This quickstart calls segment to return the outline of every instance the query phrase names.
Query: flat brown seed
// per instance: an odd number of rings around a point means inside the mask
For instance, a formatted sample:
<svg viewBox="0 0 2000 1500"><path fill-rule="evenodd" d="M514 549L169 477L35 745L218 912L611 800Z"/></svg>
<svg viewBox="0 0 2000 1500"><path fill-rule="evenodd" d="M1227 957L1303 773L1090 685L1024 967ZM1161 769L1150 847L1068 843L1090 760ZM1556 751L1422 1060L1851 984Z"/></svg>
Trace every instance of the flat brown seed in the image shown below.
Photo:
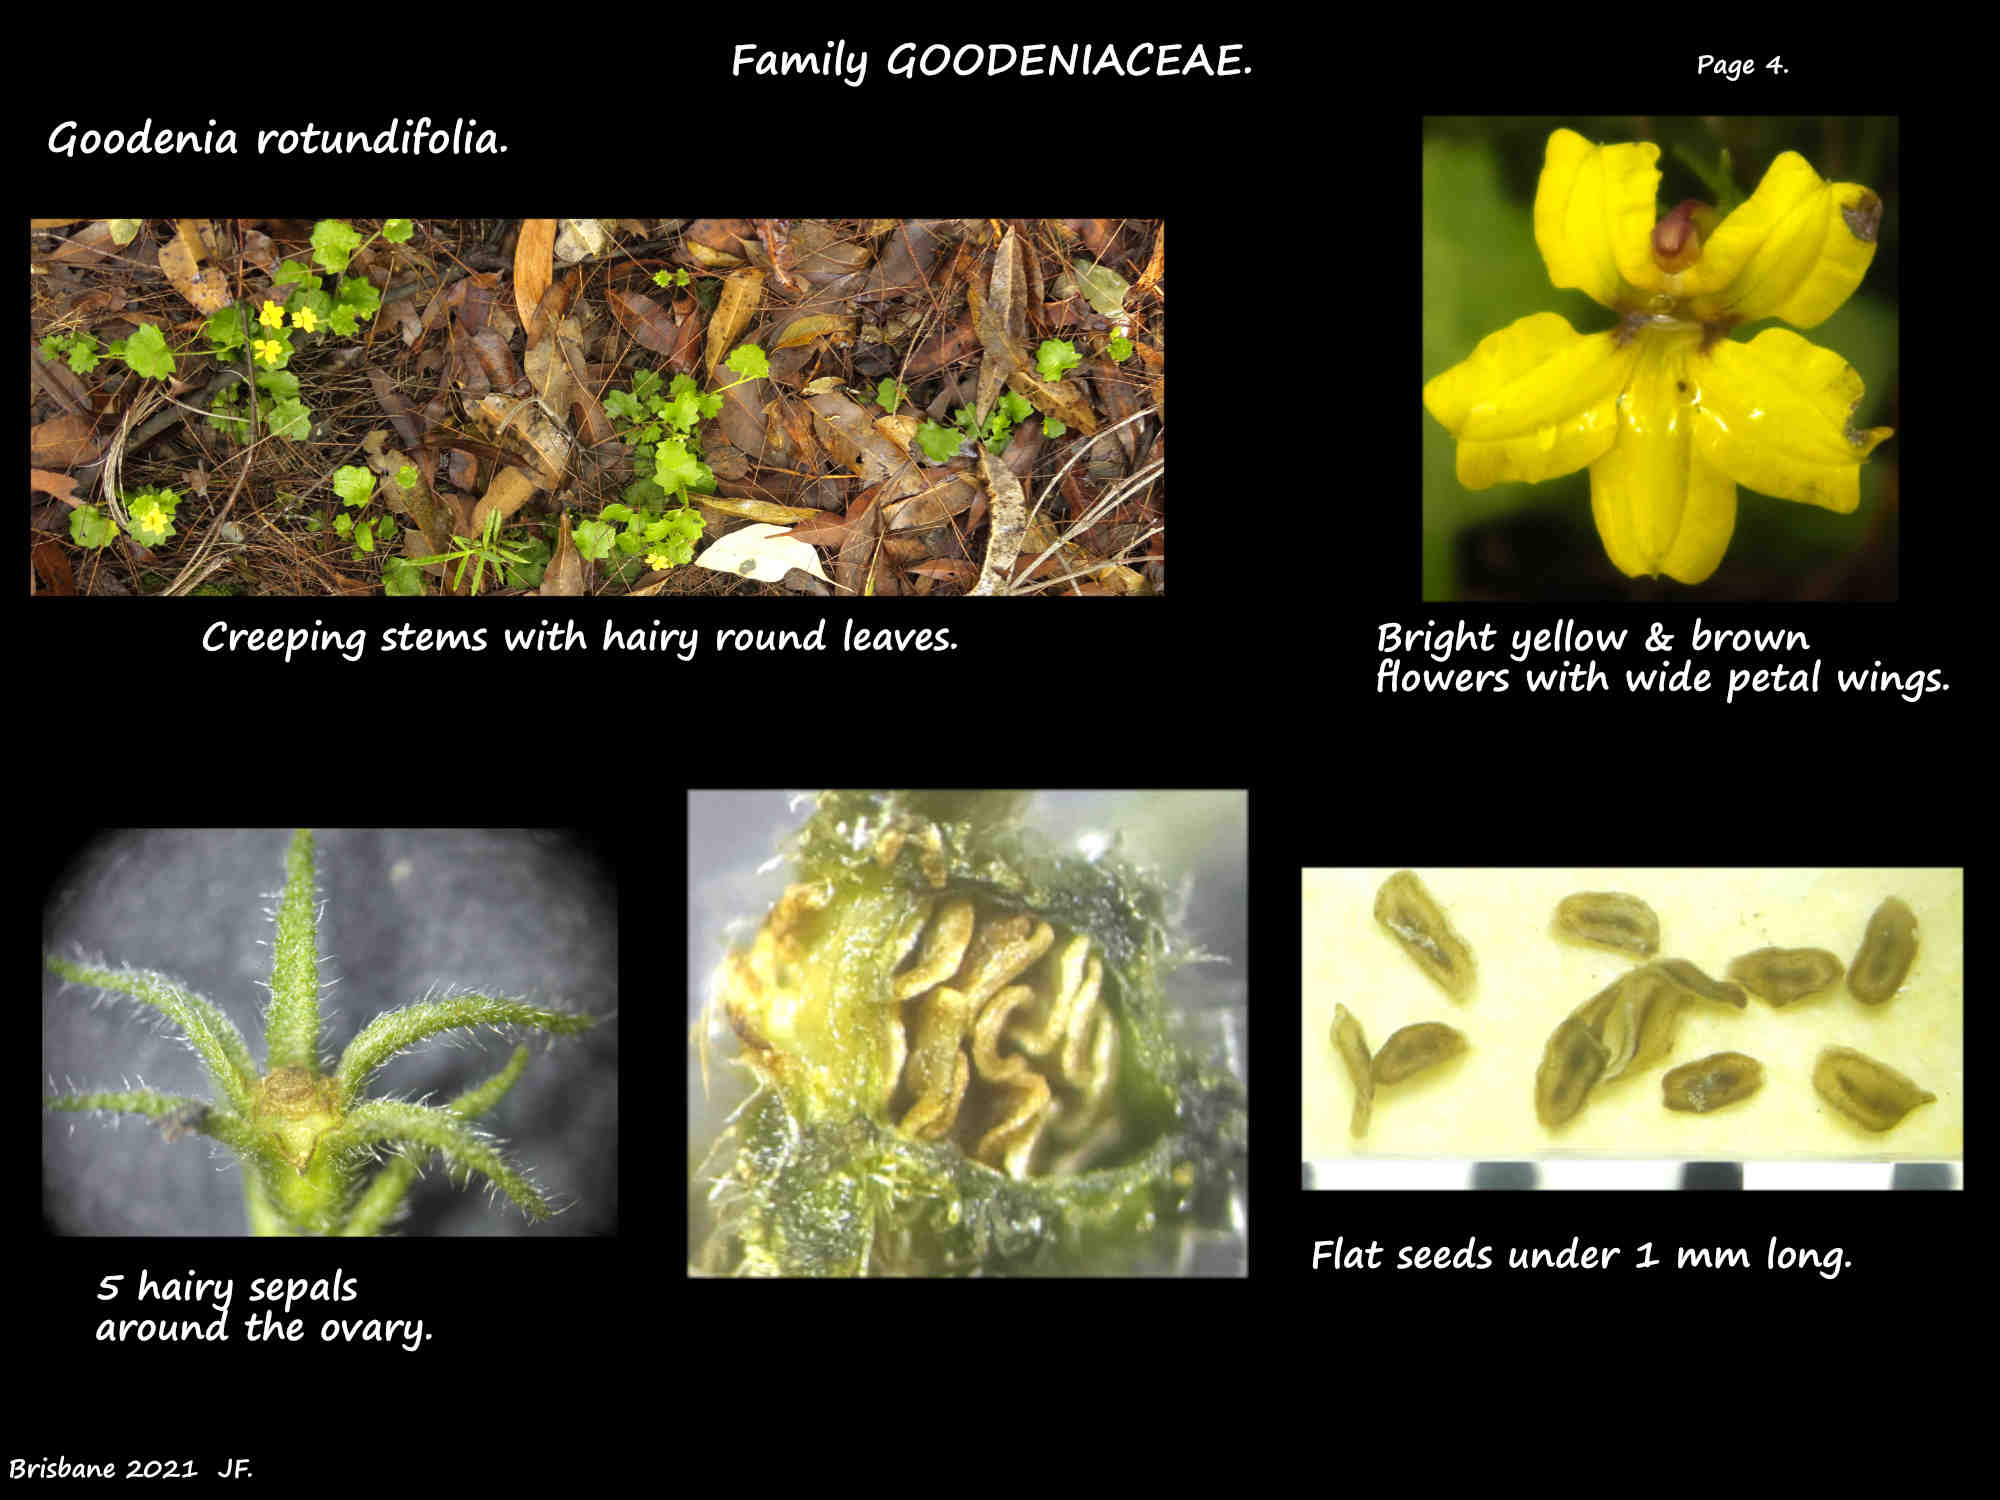
<svg viewBox="0 0 2000 1500"><path fill-rule="evenodd" d="M1683 1112L1706 1113L1748 1097L1762 1087L1763 1067L1757 1060L1741 1053L1725 1051L1671 1069L1663 1077L1665 1108Z"/></svg>
<svg viewBox="0 0 2000 1500"><path fill-rule="evenodd" d="M1574 937L1649 958L1659 947L1659 920L1648 904L1636 896L1614 892L1584 892L1562 899L1556 910L1557 930Z"/></svg>
<svg viewBox="0 0 2000 1500"><path fill-rule="evenodd" d="M1812 1078L1816 1089L1829 1103L1867 1130L1882 1132L1896 1126L1913 1108L1935 1101L1935 1095L1923 1089L1901 1073L1851 1048L1829 1046L1820 1053Z"/></svg>
<svg viewBox="0 0 2000 1500"><path fill-rule="evenodd" d="M1606 1070L1606 1081L1618 1073L1646 1071L1670 1057L1680 1013L1690 1003L1688 993L1653 965L1629 974L1621 987L1619 1007L1625 1013L1629 1055L1616 1072Z"/></svg>
<svg viewBox="0 0 2000 1500"><path fill-rule="evenodd" d="M1587 1029L1606 1049L1606 1064L1597 1082L1608 1082L1628 1071L1641 1071L1659 1063L1670 1054L1679 1013L1689 1002L1689 995L1656 967L1651 965L1627 973L1572 1012L1571 1019Z"/></svg>
<svg viewBox="0 0 2000 1500"><path fill-rule="evenodd" d="M1369 1051L1360 1022L1343 1006L1337 1005L1330 1038L1342 1057L1355 1091L1350 1127L1352 1135L1357 1139L1365 1136L1371 1119L1374 1082Z"/></svg>
<svg viewBox="0 0 2000 1500"><path fill-rule="evenodd" d="M1776 1006L1784 1006L1830 987L1842 977L1843 966L1834 954L1822 949L1783 949L1774 947L1757 950L1732 960L1728 970L1729 977L1740 982L1752 992Z"/></svg>
<svg viewBox="0 0 2000 1500"><path fill-rule="evenodd" d="M1406 1026L1391 1035L1376 1053L1373 1060L1373 1078L1377 1085L1394 1084L1465 1051L1468 1044L1464 1034L1442 1023L1429 1022Z"/></svg>
<svg viewBox="0 0 2000 1500"><path fill-rule="evenodd" d="M1740 1010L1747 1008L1747 997L1741 985L1713 980L1701 969L1685 959L1659 960L1654 966L1663 972L1684 990L1697 997L1730 1005Z"/></svg>
<svg viewBox="0 0 2000 1500"><path fill-rule="evenodd" d="M1893 896L1884 900L1869 920L1863 942L1847 974L1848 988L1856 997L1869 1004L1882 1004L1892 997L1903 983L1917 953L1917 922L1914 912L1905 902Z"/></svg>
<svg viewBox="0 0 2000 1500"><path fill-rule="evenodd" d="M1565 1019L1551 1035L1535 1077L1535 1100L1537 1116L1543 1126L1553 1131L1580 1112L1590 1091L1604 1071L1610 1053L1588 1027L1572 1016Z"/></svg>
<svg viewBox="0 0 2000 1500"><path fill-rule="evenodd" d="M1397 939L1411 958L1455 999L1463 998L1474 982L1475 964L1471 949L1452 927L1447 916L1414 873L1405 869L1391 876L1379 890L1374 910L1377 920Z"/></svg>

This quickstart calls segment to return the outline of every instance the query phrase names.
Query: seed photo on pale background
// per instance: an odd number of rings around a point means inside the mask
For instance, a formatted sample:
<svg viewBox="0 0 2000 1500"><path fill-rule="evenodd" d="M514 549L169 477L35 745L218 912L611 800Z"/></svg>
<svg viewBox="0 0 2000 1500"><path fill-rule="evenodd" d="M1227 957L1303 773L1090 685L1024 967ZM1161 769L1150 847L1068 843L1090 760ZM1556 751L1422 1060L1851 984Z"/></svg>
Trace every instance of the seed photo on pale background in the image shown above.
<svg viewBox="0 0 2000 1500"><path fill-rule="evenodd" d="M1315 868L1302 871L1302 1155L1317 1186L1469 1186L1467 1164L1534 1163L1540 1186L1582 1185L1574 1166L1632 1168L1697 1161L1800 1165L1962 1163L1964 1151L1964 872L1957 868L1435 868Z"/></svg>

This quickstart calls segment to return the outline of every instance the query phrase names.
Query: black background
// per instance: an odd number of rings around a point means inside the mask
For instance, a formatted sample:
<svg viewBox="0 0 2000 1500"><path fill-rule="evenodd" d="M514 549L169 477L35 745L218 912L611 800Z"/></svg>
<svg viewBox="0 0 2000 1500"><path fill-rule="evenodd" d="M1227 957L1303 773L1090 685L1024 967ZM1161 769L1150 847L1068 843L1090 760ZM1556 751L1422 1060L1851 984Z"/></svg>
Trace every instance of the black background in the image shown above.
<svg viewBox="0 0 2000 1500"><path fill-rule="evenodd" d="M1985 475L1951 421L1978 396L1966 342L1988 334L1937 256L1966 253L1963 110L1978 92L1948 54L1909 60L1882 38L1817 47L1731 40L1670 18L1521 15L1478 37L1447 24L1367 42L1312 21L1291 28L1145 12L1146 35L1247 43L1249 80L902 83L881 68L895 40L959 40L935 17L866 39L834 20L465 17L439 46L399 14L388 54L357 57L342 102L309 80L273 87L309 38L235 37L241 83L137 96L156 119L258 124L472 115L512 146L500 159L61 161L42 148L57 119L137 123L112 87L134 59L105 66L82 106L32 72L13 93L19 211L497 214L577 206L651 213L657 198L720 212L1161 213L1175 222L1181 432L1171 592L1150 605L497 600L468 611L390 600L17 601L13 678L24 764L15 845L33 891L79 829L112 820L200 825L586 823L608 847L620 890L620 1213L615 1237L337 1244L47 1238L24 1186L13 1195L14 1365L33 1387L8 1414L5 1458L251 1458L260 1481L434 1492L459 1483L768 1483L838 1471L867 1484L916 1478L904 1446L1012 1456L1018 1424L1055 1423L1141 1480L1185 1477L1190 1453L1222 1460L1311 1451L1322 1434L1364 1449L1537 1410L1498 1459L1525 1435L1612 1409L1601 1371L1613 1358L1678 1429L1865 1394L1868 1421L1888 1421L1905 1371L1960 1344L1977 1279L1969 1194L1301 1194L1295 1117L1298 869L1307 864L1968 864L1976 885L1988 839ZM687 1282L682 1271L683 1007L651 992L680 985L686 786L827 784L1247 785L1251 791L1250 927L1253 1101L1250 1279L1210 1284L750 1286ZM1830 664L1938 667L1950 689L1918 704L1834 695L1744 702L1376 694L1381 622L1689 624L1680 606L1428 608L1417 597L1416 158L1420 114L1508 111L1571 108L1903 114L1908 407L1899 605L1703 611L1708 624L1798 625ZM206 625L521 624L556 616L681 625L948 625L952 652L747 658L453 656L293 662L203 654ZM427 1350L94 1345L97 1278L140 1268L238 1278L266 1275L354 1274L367 1315L423 1317ZM1844 1247L1845 1274L1644 1271L1311 1273L1315 1238L1418 1245L1708 1242ZM875 52L869 82L728 79L733 42L813 50L838 34ZM1735 84L1694 74L1700 52L1758 57L1759 75ZM1071 39L1059 15L1021 12L1005 40ZM34 898L20 912L19 974L42 936ZM20 1067L15 1125L41 1132Z"/></svg>

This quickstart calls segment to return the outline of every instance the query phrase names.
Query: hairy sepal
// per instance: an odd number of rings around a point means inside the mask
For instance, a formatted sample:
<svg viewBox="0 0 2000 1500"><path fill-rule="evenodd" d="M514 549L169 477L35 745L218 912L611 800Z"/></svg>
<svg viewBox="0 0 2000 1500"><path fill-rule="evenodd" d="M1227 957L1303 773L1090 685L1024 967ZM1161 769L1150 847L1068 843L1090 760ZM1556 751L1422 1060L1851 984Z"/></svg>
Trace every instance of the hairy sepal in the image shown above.
<svg viewBox="0 0 2000 1500"><path fill-rule="evenodd" d="M453 1029L527 1027L558 1035L579 1035L595 1023L595 1017L556 1010L520 1000L466 994L422 1002L380 1015L363 1027L343 1053L336 1075L336 1094L342 1109L357 1099L368 1079L391 1058L430 1037Z"/></svg>
<svg viewBox="0 0 2000 1500"><path fill-rule="evenodd" d="M187 1043L200 1058L222 1097L240 1113L248 1113L258 1073L243 1037L229 1018L210 1002L157 973L129 968L111 970L46 954L46 967L66 980L126 996L159 1011L180 1028Z"/></svg>
<svg viewBox="0 0 2000 1500"><path fill-rule="evenodd" d="M484 1175L532 1219L547 1219L553 1210L528 1177L509 1164L492 1142L446 1109L398 1101L372 1100L356 1106L327 1145L336 1151L376 1143L402 1144L437 1153L453 1173Z"/></svg>
<svg viewBox="0 0 2000 1500"><path fill-rule="evenodd" d="M286 856L286 883L277 911L267 1032L268 1062L272 1069L291 1066L314 1066L320 1023L318 999L319 987L314 880L314 842L310 829L296 831Z"/></svg>

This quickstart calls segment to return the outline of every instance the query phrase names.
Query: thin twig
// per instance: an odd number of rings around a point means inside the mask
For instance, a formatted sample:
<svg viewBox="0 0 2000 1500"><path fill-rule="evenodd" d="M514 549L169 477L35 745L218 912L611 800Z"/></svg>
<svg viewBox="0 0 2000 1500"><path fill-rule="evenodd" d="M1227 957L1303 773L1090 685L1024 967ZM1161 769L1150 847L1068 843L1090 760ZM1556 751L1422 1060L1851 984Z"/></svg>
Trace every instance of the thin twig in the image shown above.
<svg viewBox="0 0 2000 1500"><path fill-rule="evenodd" d="M1164 469L1166 460L1160 458L1134 474L1107 489L1082 517L1073 520L1068 529L1053 541L1019 577L1026 580L1062 545L1073 540L1131 495L1148 487ZM1010 588L1009 592L1026 592L1030 590ZM1100 568L1109 564L1099 563Z"/></svg>
<svg viewBox="0 0 2000 1500"><path fill-rule="evenodd" d="M1122 566L1136 548L1165 529L1163 524L1155 526L1122 549L1117 557L1092 562L1088 567L1054 578L1040 579L1016 588L1012 592L1023 595L1077 579L1091 578L1112 566Z"/></svg>

